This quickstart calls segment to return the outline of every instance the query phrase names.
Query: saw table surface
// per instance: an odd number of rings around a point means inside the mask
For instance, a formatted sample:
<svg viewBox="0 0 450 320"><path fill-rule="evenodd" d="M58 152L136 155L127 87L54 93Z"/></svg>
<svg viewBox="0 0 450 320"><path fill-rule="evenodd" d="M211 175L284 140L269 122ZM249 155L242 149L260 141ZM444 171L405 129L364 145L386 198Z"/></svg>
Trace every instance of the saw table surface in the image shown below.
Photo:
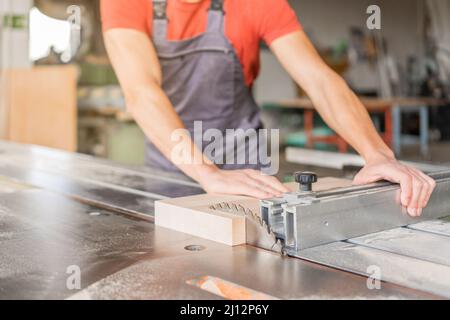
<svg viewBox="0 0 450 320"><path fill-rule="evenodd" d="M36 147L0 142L0 299L232 299L255 298L292 299L422 299L450 297L449 223L443 220L424 222L408 228L369 235L306 250L300 258L283 256L247 245L232 247L156 226L152 223L155 200L203 193L197 184L182 176L150 169L129 167L86 156ZM368 290L367 285L367 265L380 265L384 282L380 290ZM81 289L70 290L67 286L70 266L78 266L81 272Z"/></svg>

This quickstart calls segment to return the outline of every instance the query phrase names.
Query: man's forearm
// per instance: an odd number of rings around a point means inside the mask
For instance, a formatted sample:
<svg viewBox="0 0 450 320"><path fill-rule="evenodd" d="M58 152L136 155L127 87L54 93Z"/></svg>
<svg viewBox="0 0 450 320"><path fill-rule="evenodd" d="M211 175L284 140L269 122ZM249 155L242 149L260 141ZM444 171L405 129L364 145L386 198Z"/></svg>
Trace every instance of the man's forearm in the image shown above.
<svg viewBox="0 0 450 320"><path fill-rule="evenodd" d="M318 111L326 122L342 137L367 161L373 160L381 156L391 158L395 158L392 152L386 145L376 130L370 117L366 109L363 105L360 100L352 91L341 77L330 70L328 74L320 84L309 93L312 100Z"/></svg>
<svg viewBox="0 0 450 320"><path fill-rule="evenodd" d="M167 159L175 163L180 170L195 180L199 181L209 172L217 170L217 168L201 151L194 143L190 135L184 131L184 125L180 118L175 111L167 97L157 83L146 87L130 95L127 102L128 109L145 134ZM189 158L179 159L173 159L174 156L172 152L176 146L183 143L184 149L191 152L185 156ZM172 137L173 133L178 130L177 138L176 142Z"/></svg>
<svg viewBox="0 0 450 320"><path fill-rule="evenodd" d="M178 163L178 168L195 180L200 181L205 172L218 169L213 165L207 164L208 160L194 144L189 134L183 134L182 130L178 136L179 141L173 141L172 136L176 129L184 129L184 125L161 87L162 79L162 74L156 51L147 34L132 29L111 29L104 34L105 42L109 57L120 82L126 100L127 108L146 135L168 160L172 160L172 152L177 144L182 143L186 144L186 149L192 151L187 155L191 158L185 163Z"/></svg>
<svg viewBox="0 0 450 320"><path fill-rule="evenodd" d="M349 88L343 79L324 63L304 32L296 32L278 39L271 44L271 48L287 71L293 78L307 93L316 108L328 125L349 143L368 161L380 157L388 157L393 158L393 154L382 140L373 125L367 111L356 96Z"/></svg>

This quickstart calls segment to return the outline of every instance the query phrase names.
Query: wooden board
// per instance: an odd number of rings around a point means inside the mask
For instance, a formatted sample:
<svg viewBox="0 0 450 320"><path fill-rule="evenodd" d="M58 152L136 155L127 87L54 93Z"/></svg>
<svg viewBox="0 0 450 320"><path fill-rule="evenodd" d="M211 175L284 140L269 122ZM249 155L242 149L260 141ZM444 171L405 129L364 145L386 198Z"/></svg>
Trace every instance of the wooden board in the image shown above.
<svg viewBox="0 0 450 320"><path fill-rule="evenodd" d="M41 66L28 69L7 70L7 98L9 123L8 124L8 139L15 142L34 144L71 151L77 151L77 94L76 90L77 78L77 70L75 66Z"/></svg>
<svg viewBox="0 0 450 320"><path fill-rule="evenodd" d="M236 202L248 200L250 199L245 197L211 195L203 194L203 195L155 201L155 225L185 233L232 246L245 244L245 218L241 216L219 212L209 208L212 204L224 202Z"/></svg>
<svg viewBox="0 0 450 320"><path fill-rule="evenodd" d="M225 202L229 203L238 204L259 214L259 200L247 197L239 196L217 195L204 194L200 195L155 201L155 225L185 233L195 236L233 246L246 244L245 225L245 218L239 215L223 213L210 209L212 205ZM351 185L351 180L332 178L324 178L314 185L314 191L327 190ZM296 183L290 183L285 185L293 191L298 188Z"/></svg>

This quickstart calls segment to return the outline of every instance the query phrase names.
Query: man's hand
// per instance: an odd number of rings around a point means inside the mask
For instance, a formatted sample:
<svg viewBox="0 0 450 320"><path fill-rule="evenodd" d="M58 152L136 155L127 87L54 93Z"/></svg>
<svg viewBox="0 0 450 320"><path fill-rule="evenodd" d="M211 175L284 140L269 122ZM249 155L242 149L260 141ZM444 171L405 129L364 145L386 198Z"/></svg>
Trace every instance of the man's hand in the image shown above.
<svg viewBox="0 0 450 320"><path fill-rule="evenodd" d="M420 171L416 169L402 164L392 158L382 157L368 162L364 168L357 174L354 180L354 184L366 184L382 180L386 180L395 183L399 183L401 187L401 195L400 197L401 203L407 210L409 215L413 217L417 217L421 215L423 209L427 204L436 185L435 181Z"/></svg>
<svg viewBox="0 0 450 320"><path fill-rule="evenodd" d="M199 182L206 192L217 194L232 194L248 196L261 199L276 197L280 196L284 193L289 192L289 189L287 188L275 178L271 176L264 175L259 171L247 169L245 170L233 170L229 171L217 169L202 178Z"/></svg>

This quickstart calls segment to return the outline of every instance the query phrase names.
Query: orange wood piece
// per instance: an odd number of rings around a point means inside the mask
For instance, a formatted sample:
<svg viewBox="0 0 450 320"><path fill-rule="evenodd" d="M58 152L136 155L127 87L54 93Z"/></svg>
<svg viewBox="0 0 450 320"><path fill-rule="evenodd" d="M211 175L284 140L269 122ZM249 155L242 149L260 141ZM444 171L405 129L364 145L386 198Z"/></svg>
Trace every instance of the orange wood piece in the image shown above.
<svg viewBox="0 0 450 320"><path fill-rule="evenodd" d="M77 147L77 69L74 65L67 66L41 66L28 69L6 70L7 88L8 126L7 138L12 141L22 143L35 144L75 152Z"/></svg>

